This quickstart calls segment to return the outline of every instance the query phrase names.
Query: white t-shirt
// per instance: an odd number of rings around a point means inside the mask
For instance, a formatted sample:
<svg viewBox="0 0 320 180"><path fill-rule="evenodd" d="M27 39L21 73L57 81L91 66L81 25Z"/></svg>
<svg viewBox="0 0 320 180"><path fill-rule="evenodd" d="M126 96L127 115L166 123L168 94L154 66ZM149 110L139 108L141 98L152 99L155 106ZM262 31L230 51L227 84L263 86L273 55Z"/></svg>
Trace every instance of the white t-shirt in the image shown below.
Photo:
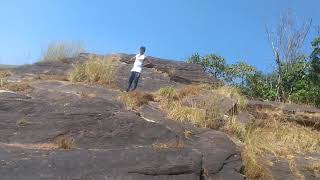
<svg viewBox="0 0 320 180"><path fill-rule="evenodd" d="M131 71L132 71L136 72L141 73L143 67L144 61L145 57L146 59L145 55L143 55L137 54L135 58L137 59L135 61L133 67Z"/></svg>

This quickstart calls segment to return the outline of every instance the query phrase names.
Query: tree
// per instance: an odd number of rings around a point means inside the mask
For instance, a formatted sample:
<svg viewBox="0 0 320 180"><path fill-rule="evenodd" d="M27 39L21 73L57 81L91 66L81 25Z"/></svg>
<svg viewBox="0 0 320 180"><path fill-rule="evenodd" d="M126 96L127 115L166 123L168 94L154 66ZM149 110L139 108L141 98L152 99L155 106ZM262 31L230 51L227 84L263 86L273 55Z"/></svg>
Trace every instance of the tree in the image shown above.
<svg viewBox="0 0 320 180"><path fill-rule="evenodd" d="M312 43L313 51L310 57L310 72L309 74L312 85L312 89L309 90L313 92L314 92L314 96L313 100L315 105L320 106L320 33L318 38L317 36L314 41Z"/></svg>
<svg viewBox="0 0 320 180"><path fill-rule="evenodd" d="M246 83L245 82L246 86L242 89L244 94L254 98L260 98L264 100L272 100L272 101L276 99L276 89L275 87L277 78L275 74L274 73L270 74L265 74L260 71L256 71L255 73L251 74L245 79Z"/></svg>
<svg viewBox="0 0 320 180"><path fill-rule="evenodd" d="M192 55L188 60L189 63L199 64L203 67L204 71L211 74L216 78L222 79L225 75L226 65L225 59L222 57L214 54L210 54L206 56L203 57L196 53L197 54Z"/></svg>
<svg viewBox="0 0 320 180"><path fill-rule="evenodd" d="M242 61L240 61L235 64L230 65L230 66L227 71L227 73L230 77L231 76L232 81L235 81L236 84L239 78L239 80L242 88L244 86L245 80L248 76L254 74L256 72L256 68Z"/></svg>
<svg viewBox="0 0 320 180"><path fill-rule="evenodd" d="M320 37L317 37L312 43L313 52L312 53L310 57L311 70L310 74L313 81L316 84L320 83Z"/></svg>
<svg viewBox="0 0 320 180"><path fill-rule="evenodd" d="M193 54L187 61L189 63L198 64L202 65L202 66L204 69L205 71L205 67L202 61L202 57L197 53Z"/></svg>
<svg viewBox="0 0 320 180"><path fill-rule="evenodd" d="M295 60L297 60L300 55L301 48L309 31L311 24L311 20L304 23L303 25L299 26L296 22L295 17L294 19L291 11L287 11L281 15L280 22L277 26L276 30L272 31L266 26L266 31L268 39L271 45L277 69L277 100L281 101L285 101L286 99L285 93L283 87L283 73L289 69L289 65L293 64Z"/></svg>

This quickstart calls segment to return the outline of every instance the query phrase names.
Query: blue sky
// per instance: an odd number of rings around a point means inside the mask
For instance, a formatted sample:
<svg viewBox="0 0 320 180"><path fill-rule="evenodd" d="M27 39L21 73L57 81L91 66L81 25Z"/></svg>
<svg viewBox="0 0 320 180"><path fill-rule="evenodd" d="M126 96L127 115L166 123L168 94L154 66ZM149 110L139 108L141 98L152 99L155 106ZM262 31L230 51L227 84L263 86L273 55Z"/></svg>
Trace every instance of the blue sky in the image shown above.
<svg viewBox="0 0 320 180"><path fill-rule="evenodd" d="M40 57L42 51L50 42L61 41L79 41L83 43L88 51L104 54L115 52L136 53L139 46L143 45L147 46L149 55L170 59L183 60L195 52L202 54L215 53L225 57L230 64L238 60L243 60L263 70L272 68L272 54L265 33L265 24L272 26L277 23L281 12L291 8L300 20L306 20L313 17L313 25L320 25L319 9L320 5L320 0L174 0L49 0L2 0L0 4L0 64L20 64L36 62ZM311 38L316 35L313 30L307 40L305 48L306 53L311 52L310 45Z"/></svg>

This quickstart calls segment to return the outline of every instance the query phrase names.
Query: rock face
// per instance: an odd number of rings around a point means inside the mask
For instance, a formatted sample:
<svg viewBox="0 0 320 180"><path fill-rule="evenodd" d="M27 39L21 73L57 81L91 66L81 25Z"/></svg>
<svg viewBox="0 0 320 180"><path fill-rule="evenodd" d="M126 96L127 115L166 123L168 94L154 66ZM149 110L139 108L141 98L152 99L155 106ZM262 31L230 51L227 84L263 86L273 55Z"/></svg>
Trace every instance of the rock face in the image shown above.
<svg viewBox="0 0 320 180"><path fill-rule="evenodd" d="M271 111L278 112L281 114L281 118L279 115L278 119L283 119L290 122L295 122L302 125L311 127L315 129L320 130L320 109L314 108L316 107L311 107L304 105L291 104L287 104L276 102L271 102L253 101L249 101L248 104L248 108L250 112L252 112L255 117L259 119L263 119L267 118L270 114L264 111Z"/></svg>
<svg viewBox="0 0 320 180"><path fill-rule="evenodd" d="M117 98L121 91L108 89L100 86L91 86L80 84L73 84L67 81L47 80L34 80L30 84L32 90L19 94L12 92L0 91L0 169L1 179L7 180L16 179L30 180L45 179L93 179L97 180L116 179L176 180L229 179L244 179L240 172L242 165L239 149L224 133L208 129L197 128L189 124L183 124L169 119L154 105L149 105L142 108L139 113L128 110ZM146 68L142 77L139 89L146 91L154 91L164 86L179 86L190 83L209 82L218 82L201 72L201 67L177 62L164 61L154 58L155 68ZM27 66L18 67L11 70L16 80L33 77L37 77L39 74L65 76L72 67L73 60L61 62L48 62ZM125 63L127 56L123 55L121 59L123 63L118 71L117 82L120 88L124 88L131 68L130 64ZM57 140L62 137L71 139L72 149L66 150L60 149ZM83 61L87 58L83 56L76 61Z"/></svg>
<svg viewBox="0 0 320 180"><path fill-rule="evenodd" d="M148 91L152 91L157 90L161 87L170 86L177 86L180 84L205 83L215 84L219 84L221 82L213 77L212 77L205 73L200 65L186 63L182 62L166 60L161 59L152 57L148 57L152 63L152 69L148 68L148 64L143 71L141 77L142 81L141 82L140 87ZM115 54L110 56L119 57L121 62L123 63L118 74L119 79L118 84L121 88L126 87L126 83L130 73L132 66L133 62L129 60L133 57L133 55L119 54Z"/></svg>

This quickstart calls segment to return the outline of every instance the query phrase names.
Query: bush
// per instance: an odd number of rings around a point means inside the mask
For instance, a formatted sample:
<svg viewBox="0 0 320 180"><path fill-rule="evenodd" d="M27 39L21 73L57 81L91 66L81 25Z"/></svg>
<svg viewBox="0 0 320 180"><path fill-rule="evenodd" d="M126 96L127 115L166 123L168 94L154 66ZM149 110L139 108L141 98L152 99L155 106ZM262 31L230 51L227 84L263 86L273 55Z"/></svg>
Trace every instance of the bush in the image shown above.
<svg viewBox="0 0 320 180"><path fill-rule="evenodd" d="M274 158L287 161L290 166L294 163L292 158L302 154L315 153L320 151L320 132L313 130L310 128L293 123L279 120L279 116L286 116L281 112L277 112L266 110L264 113L268 114L268 118L258 122L245 125L242 125L238 123L231 118L226 131L230 135L237 138L239 140L242 147L242 156L245 168L245 174L248 179L273 179L270 175L270 168L273 162L270 161L268 157L276 157ZM291 169L294 176L298 177L300 175L293 169Z"/></svg>
<svg viewBox="0 0 320 180"><path fill-rule="evenodd" d="M107 85L112 85L116 71L117 71L120 62L113 58L104 58L94 57L82 64L79 64L75 65L73 70L70 74L69 79L73 82L97 83Z"/></svg>
<svg viewBox="0 0 320 180"><path fill-rule="evenodd" d="M79 56L79 54L84 52L85 51L83 46L81 43L77 42L58 42L54 43L50 43L47 48L44 52L41 60L44 61L61 61L67 58L71 58Z"/></svg>
<svg viewBox="0 0 320 180"><path fill-rule="evenodd" d="M160 97L167 99L172 99L172 100L177 98L177 92L175 88L173 87L163 87L165 88L160 88L159 93Z"/></svg>
<svg viewBox="0 0 320 180"><path fill-rule="evenodd" d="M11 75L12 74L8 71L4 70L0 70L0 79L5 78Z"/></svg>
<svg viewBox="0 0 320 180"><path fill-rule="evenodd" d="M132 108L134 110L136 110L143 105L148 104L148 102L153 101L154 101L154 96L152 94L140 92L127 92L129 93L124 93L120 96L120 100L126 104L126 106Z"/></svg>
<svg viewBox="0 0 320 180"><path fill-rule="evenodd" d="M161 106L167 113L170 118L182 122L190 122L195 125L200 127L204 127L216 129L220 128L222 124L221 119L223 115L219 110L219 103L222 98L227 97L234 99L238 102L238 106L242 109L246 107L246 101L245 97L241 95L237 89L230 87L224 87L214 88L208 85L190 85L177 89L170 87L161 88L157 94L158 96L157 98L160 102ZM205 98L194 98L195 96L205 94ZM185 101L186 102L190 102L191 105L186 105Z"/></svg>

